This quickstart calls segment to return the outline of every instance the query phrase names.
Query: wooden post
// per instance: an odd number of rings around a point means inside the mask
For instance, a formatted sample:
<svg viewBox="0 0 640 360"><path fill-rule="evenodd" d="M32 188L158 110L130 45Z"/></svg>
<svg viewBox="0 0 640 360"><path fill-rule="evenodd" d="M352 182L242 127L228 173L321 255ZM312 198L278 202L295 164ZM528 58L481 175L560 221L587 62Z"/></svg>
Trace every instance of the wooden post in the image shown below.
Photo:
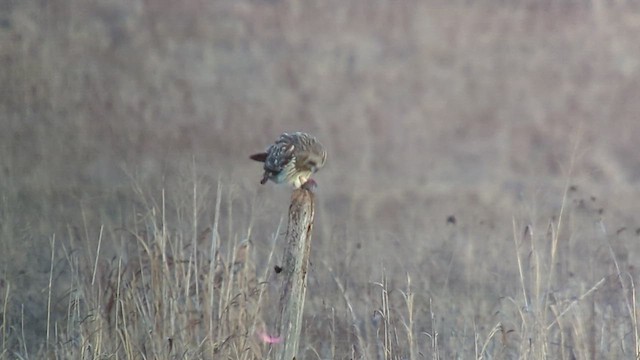
<svg viewBox="0 0 640 360"><path fill-rule="evenodd" d="M286 235L286 248L285 248L281 275L284 275L282 292L280 302L280 316L278 327L283 344L278 355L278 360L295 360L298 349L301 331L306 289L306 283L311 244L311 239L314 216L314 192L304 188L293 191L289 212L288 225Z"/></svg>

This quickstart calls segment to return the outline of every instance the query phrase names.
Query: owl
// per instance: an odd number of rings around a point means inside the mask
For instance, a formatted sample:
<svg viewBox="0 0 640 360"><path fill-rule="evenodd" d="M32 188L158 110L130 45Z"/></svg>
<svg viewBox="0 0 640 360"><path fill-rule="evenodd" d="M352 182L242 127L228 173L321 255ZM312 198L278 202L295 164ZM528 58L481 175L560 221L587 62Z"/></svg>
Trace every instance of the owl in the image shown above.
<svg viewBox="0 0 640 360"><path fill-rule="evenodd" d="M263 184L270 180L278 184L284 183L293 185L296 189L304 185L309 181L311 176L325 165L327 155L326 150L322 144L314 137L306 133L300 132L293 133L284 133L278 138L276 142L268 147L265 152L255 154L250 156L250 159L264 163L264 173L260 183ZM312 179L310 183L315 184Z"/></svg>

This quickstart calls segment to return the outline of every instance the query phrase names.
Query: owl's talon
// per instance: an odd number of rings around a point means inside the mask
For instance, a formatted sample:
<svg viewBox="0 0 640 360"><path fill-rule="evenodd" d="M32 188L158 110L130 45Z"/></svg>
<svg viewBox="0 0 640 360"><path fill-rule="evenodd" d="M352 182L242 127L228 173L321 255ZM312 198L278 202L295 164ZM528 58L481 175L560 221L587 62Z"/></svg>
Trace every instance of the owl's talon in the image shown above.
<svg viewBox="0 0 640 360"><path fill-rule="evenodd" d="M301 186L302 189L310 191L314 191L317 187L318 185L314 180L310 178L303 184Z"/></svg>

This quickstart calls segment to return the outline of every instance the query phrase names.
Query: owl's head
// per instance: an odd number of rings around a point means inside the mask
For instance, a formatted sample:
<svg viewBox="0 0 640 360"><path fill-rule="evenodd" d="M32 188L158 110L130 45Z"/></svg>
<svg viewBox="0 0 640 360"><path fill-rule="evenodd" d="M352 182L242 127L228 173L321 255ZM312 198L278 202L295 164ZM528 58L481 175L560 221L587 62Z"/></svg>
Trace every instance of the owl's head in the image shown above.
<svg viewBox="0 0 640 360"><path fill-rule="evenodd" d="M321 144L317 143L317 148L315 152L309 158L307 162L308 166L314 174L316 172L324 166L326 162L327 152Z"/></svg>

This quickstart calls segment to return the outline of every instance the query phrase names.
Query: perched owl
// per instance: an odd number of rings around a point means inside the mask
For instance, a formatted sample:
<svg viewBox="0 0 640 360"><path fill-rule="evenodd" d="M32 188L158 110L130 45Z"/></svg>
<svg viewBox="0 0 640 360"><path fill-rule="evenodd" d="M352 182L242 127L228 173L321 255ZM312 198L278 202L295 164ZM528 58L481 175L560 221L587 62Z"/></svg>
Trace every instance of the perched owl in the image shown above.
<svg viewBox="0 0 640 360"><path fill-rule="evenodd" d="M276 142L268 147L265 152L255 154L250 156L251 159L264 163L264 174L260 183L264 184L269 180L279 184L284 183L293 185L296 189L299 188L310 180L311 175L323 167L326 161L327 154L323 145L314 137L306 133L300 132L294 133L283 133Z"/></svg>

